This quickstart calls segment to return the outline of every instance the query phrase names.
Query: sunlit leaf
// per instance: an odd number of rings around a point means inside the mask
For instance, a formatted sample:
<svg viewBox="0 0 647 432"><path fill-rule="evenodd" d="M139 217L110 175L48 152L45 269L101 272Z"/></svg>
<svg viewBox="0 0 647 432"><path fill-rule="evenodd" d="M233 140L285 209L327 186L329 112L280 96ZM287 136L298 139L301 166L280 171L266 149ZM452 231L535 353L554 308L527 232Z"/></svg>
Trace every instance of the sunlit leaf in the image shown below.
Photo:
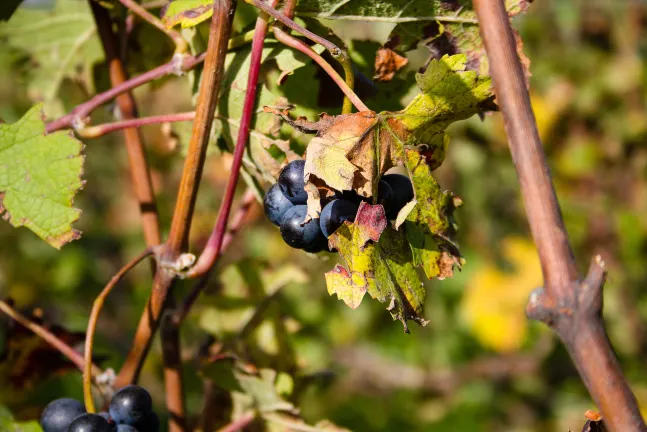
<svg viewBox="0 0 647 432"><path fill-rule="evenodd" d="M213 1L209 0L173 0L165 5L161 12L161 17L164 24L169 28L173 27L180 23L182 28L192 27L210 18L213 13Z"/></svg>
<svg viewBox="0 0 647 432"><path fill-rule="evenodd" d="M16 422L13 417L10 411L4 406L0 405L0 430L4 432L42 432L41 428L37 421L21 422Z"/></svg>
<svg viewBox="0 0 647 432"><path fill-rule="evenodd" d="M15 227L26 226L55 248L59 248L68 242L80 237L80 232L72 228L72 223L79 218L81 211L73 207L73 198L83 184L82 180L84 157L81 153L84 144L74 138L69 131L62 131L46 134L40 106L35 106L16 123L0 125L0 211L5 219Z"/></svg>

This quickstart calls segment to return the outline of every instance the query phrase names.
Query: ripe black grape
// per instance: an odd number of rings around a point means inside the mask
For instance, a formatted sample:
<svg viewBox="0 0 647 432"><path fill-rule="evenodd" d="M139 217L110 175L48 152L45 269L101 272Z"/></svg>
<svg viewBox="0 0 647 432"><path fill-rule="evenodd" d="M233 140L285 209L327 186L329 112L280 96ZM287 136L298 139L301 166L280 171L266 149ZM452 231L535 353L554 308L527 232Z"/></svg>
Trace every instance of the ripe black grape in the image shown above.
<svg viewBox="0 0 647 432"><path fill-rule="evenodd" d="M160 423L159 418L155 412L151 412L146 418L139 422L135 425L136 429L140 432L159 432L160 428Z"/></svg>
<svg viewBox="0 0 647 432"><path fill-rule="evenodd" d="M319 219L311 219L307 224L302 225L307 212L307 206L303 205L297 205L286 212L282 220L280 227L281 234L285 242L290 246L297 249L301 249L314 247L318 240L318 238L321 234Z"/></svg>
<svg viewBox="0 0 647 432"><path fill-rule="evenodd" d="M151 414L152 410L152 400L150 395L144 388L134 385L130 385L119 390L113 397L110 403L109 411L112 418L117 424L122 424L135 425L143 420Z"/></svg>
<svg viewBox="0 0 647 432"><path fill-rule="evenodd" d="M108 423L102 416L95 414L84 414L81 416L76 418L69 426L67 432L113 432L113 426Z"/></svg>
<svg viewBox="0 0 647 432"><path fill-rule="evenodd" d="M295 206L282 192L278 183L271 186L264 198L264 210L266 215L271 222L277 226L279 226L286 211Z"/></svg>
<svg viewBox="0 0 647 432"><path fill-rule="evenodd" d="M283 193L293 204L298 205L305 204L307 200L307 194L304 189L304 172L305 160L295 160L286 165L281 172L278 179L278 183L280 188Z"/></svg>
<svg viewBox="0 0 647 432"><path fill-rule="evenodd" d="M125 424L119 424L118 426L117 424L116 432L139 432L138 429L133 426Z"/></svg>
<svg viewBox="0 0 647 432"><path fill-rule="evenodd" d="M53 401L47 405L41 416L40 423L44 432L67 432L70 425L76 418L86 413L84 404L74 399L68 398L62 398Z"/></svg>
<svg viewBox="0 0 647 432"><path fill-rule="evenodd" d="M337 200L333 200L324 207L320 215L320 227L323 235L327 238L347 220L351 222L354 221L358 209L358 205L353 202L346 200L339 199Z"/></svg>
<svg viewBox="0 0 647 432"><path fill-rule="evenodd" d="M312 253L316 253L324 251L328 252L330 251L328 245L328 239L322 234L324 233L320 233L320 234L312 246L304 248L305 252Z"/></svg>
<svg viewBox="0 0 647 432"><path fill-rule="evenodd" d="M399 212L406 204L414 198L414 194L413 187L409 178L406 176L398 174L387 174L382 177L382 180L390 186L392 190L392 197L393 197L389 211L386 214L387 219L391 220L396 219Z"/></svg>
<svg viewBox="0 0 647 432"><path fill-rule="evenodd" d="M377 203L382 205L384 209L385 214L389 212L393 204L394 197L393 196L393 190L389 184L383 180L380 180L378 184L378 198Z"/></svg>

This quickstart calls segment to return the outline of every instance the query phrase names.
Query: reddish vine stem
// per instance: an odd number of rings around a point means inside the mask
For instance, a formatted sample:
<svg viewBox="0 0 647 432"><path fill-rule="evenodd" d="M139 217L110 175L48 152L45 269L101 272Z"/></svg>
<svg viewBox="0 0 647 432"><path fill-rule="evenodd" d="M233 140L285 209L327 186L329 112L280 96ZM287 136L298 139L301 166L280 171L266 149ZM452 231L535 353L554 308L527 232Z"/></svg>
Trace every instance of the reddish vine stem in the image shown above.
<svg viewBox="0 0 647 432"><path fill-rule="evenodd" d="M612 431L647 431L636 401L623 375L605 330L602 314L602 289L606 274L604 263L599 256L593 259L587 276L582 280L579 276L539 136L513 34L503 0L475 0L474 5L490 65L496 96L503 115L510 150L520 183L531 231L538 250L544 277L544 288L536 290L531 296L527 309L528 317L545 322L558 334L572 358L589 392L599 407L606 425Z"/></svg>
<svg viewBox="0 0 647 432"><path fill-rule="evenodd" d="M191 138L183 170L169 236L162 259L165 262L174 262L186 245L198 187L204 164L214 114L218 99L224 64L235 6L231 0L215 0L207 51ZM157 273L150 298L138 325L131 349L122 368L117 376L116 385L122 386L136 381L158 326L168 293L175 279L175 273L161 269Z"/></svg>
<svg viewBox="0 0 647 432"><path fill-rule="evenodd" d="M145 240L148 247L157 246L161 241L156 202L150 173L144 148L139 130L135 127L129 127L124 130L125 143L129 159L131 177L137 199L139 203ZM109 68L111 84L114 87L121 85L127 81L126 72L118 53L117 40L112 28L112 20L107 10L94 1L90 0L90 5L98 30ZM137 107L132 93L127 92L117 96L117 102L122 117L127 121L137 121Z"/></svg>
<svg viewBox="0 0 647 432"><path fill-rule="evenodd" d="M72 127L76 129L83 129L87 116L100 106L110 101L119 95L146 84L162 77L173 74L180 75L192 69L205 60L206 52L194 56L186 55L180 56L176 56L169 62L128 80L123 83L93 97L87 101L77 106L69 113L47 124L46 129L48 133L67 128ZM234 49L251 41L253 32L248 32L232 38L228 45L229 49Z"/></svg>
<svg viewBox="0 0 647 432"><path fill-rule="evenodd" d="M227 226L240 172L243 157L250 134L250 127L256 101L257 86L261 63L263 45L268 28L267 15L262 12L257 19L255 27L252 45L247 85L239 130L230 173L225 193L214 229L211 234L204 252L200 256L196 264L188 273L187 277L194 277L201 274L201 278L193 288L184 303L175 322L181 322L193 305L208 282L211 271L221 252L227 230ZM248 202L254 198L247 197Z"/></svg>
<svg viewBox="0 0 647 432"><path fill-rule="evenodd" d="M318 54L304 42L290 35L277 27L273 27L273 31L275 36L278 41L307 55L311 58L329 75L342 91L344 94L359 111L368 111L369 109L354 92L350 86L346 82L325 59ZM350 113L349 109L345 108L343 113Z"/></svg>
<svg viewBox="0 0 647 432"><path fill-rule="evenodd" d="M235 432L239 431L243 429L252 423L256 417L254 413L252 412L244 415L225 426L217 430L217 432Z"/></svg>
<svg viewBox="0 0 647 432"><path fill-rule="evenodd" d="M57 350L77 367L80 371L84 371L85 361L83 355L70 346L42 325L34 322L13 308L10 304L3 300L0 300L0 310L12 319L38 336ZM91 372L93 376L101 374L101 369L97 366L91 363Z"/></svg>
<svg viewBox="0 0 647 432"><path fill-rule="evenodd" d="M92 126L86 127L77 131L79 137L88 139L97 138L115 131L132 128L138 128L142 126L154 124L178 122L183 121L189 121L195 119L195 112L190 112L156 115L158 116L142 117L118 121Z"/></svg>
<svg viewBox="0 0 647 432"><path fill-rule="evenodd" d="M86 335L84 355L85 359L83 371L83 389L85 406L88 413L92 413L96 412L91 390L92 364L91 360L94 340L94 336L99 316L106 298L110 293L114 287L123 277L127 273L139 263L146 258L154 254L154 248L147 248L145 251L125 265L108 283L94 301L87 328Z"/></svg>

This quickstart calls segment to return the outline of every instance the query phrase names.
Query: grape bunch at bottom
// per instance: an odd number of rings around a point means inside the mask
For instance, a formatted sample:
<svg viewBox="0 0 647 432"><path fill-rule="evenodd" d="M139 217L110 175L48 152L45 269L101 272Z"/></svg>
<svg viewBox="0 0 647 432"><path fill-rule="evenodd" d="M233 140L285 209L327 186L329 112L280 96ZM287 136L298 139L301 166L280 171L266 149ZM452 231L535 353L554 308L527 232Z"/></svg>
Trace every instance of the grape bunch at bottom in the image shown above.
<svg viewBox="0 0 647 432"><path fill-rule="evenodd" d="M119 390L113 397L109 406L109 411L96 414L87 413L83 404L75 399L63 398L55 400L48 404L41 416L40 422L43 432L159 432L160 427L159 418L153 410L151 396L144 388L134 385L130 385Z"/></svg>
<svg viewBox="0 0 647 432"><path fill-rule="evenodd" d="M303 225L307 212L307 194L305 190L304 173L305 160L295 160L286 165L281 172L277 183L271 186L264 198L264 210L266 215L271 222L279 227L283 239L291 247L313 253L329 250L327 238L346 221L353 222L360 204L363 200L369 202L369 198L361 197L353 191L336 192L332 199L322 200L322 210L319 218L314 218ZM384 207L387 219L392 220L396 218L399 212L414 196L412 185L408 177L400 174L385 174L378 184L378 198L377 203Z"/></svg>

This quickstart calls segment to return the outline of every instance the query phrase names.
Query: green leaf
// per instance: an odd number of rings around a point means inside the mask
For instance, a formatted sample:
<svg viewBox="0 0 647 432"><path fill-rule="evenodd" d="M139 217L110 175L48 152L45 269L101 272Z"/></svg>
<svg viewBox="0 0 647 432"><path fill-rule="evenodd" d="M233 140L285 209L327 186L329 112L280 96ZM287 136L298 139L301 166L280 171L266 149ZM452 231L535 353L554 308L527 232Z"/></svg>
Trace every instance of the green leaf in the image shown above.
<svg viewBox="0 0 647 432"><path fill-rule="evenodd" d="M431 168L423 154L414 150L406 149L406 166L414 187L415 198L410 209L403 209L400 215L406 214L405 232L412 251L414 265L422 267L427 277L442 279L453 276L453 269L455 265L460 267L463 263L458 248L451 239L455 231L455 225L452 218L455 208L461 204L460 199L447 191L443 192L431 173Z"/></svg>
<svg viewBox="0 0 647 432"><path fill-rule="evenodd" d="M297 4L297 16L356 21L396 23L384 46L397 51L408 51L416 49L421 41L438 58L446 54L456 54L463 53L467 55L469 68L483 74L487 74L489 70L488 60L480 37L478 22L470 0L449 1L439 0L390 0L375 2L369 2L361 0L300 0ZM526 11L530 3L530 0L505 0L509 16L512 17ZM519 48L527 71L528 62Z"/></svg>
<svg viewBox="0 0 647 432"><path fill-rule="evenodd" d="M424 73L416 75L416 82L421 91L405 109L396 115L405 127L410 131L418 142L425 143L431 142L436 134L442 131L452 122L468 118L483 109L492 98L491 79L487 76L480 75L473 71L466 70L467 55L461 54L432 60Z"/></svg>
<svg viewBox="0 0 647 432"><path fill-rule="evenodd" d="M36 9L20 8L7 23L0 24L0 39L6 39L7 46L17 48L27 53L32 60L33 65L29 69L29 95L32 100L44 102L46 110L50 116L62 115L64 110L56 98L64 78L73 78L84 81L92 89L91 73L93 64L103 58L103 53L97 37L94 22L86 2L75 0L57 0L55 9L51 11Z"/></svg>
<svg viewBox="0 0 647 432"><path fill-rule="evenodd" d="M213 13L213 1L209 0L172 0L161 10L161 18L164 24L169 28L173 27L179 23L183 29L195 26L211 17Z"/></svg>
<svg viewBox="0 0 647 432"><path fill-rule="evenodd" d="M0 431L7 432L43 432L40 426L37 421L21 422L16 422L13 417L10 411L4 406L0 405Z"/></svg>
<svg viewBox="0 0 647 432"><path fill-rule="evenodd" d="M84 145L74 138L69 131L61 131L46 135L40 104L31 109L17 123L0 125L0 213L15 227L26 226L55 248L59 248L66 243L80 237L80 233L71 226L80 216L80 211L72 206L74 196L83 184L82 179L84 158L81 154Z"/></svg>
<svg viewBox="0 0 647 432"><path fill-rule="evenodd" d="M206 377L213 379L216 384L226 390L238 394L238 400L241 411L252 408L264 413L279 411L294 413L298 412L290 402L283 400L276 389L277 372L271 369L258 369L230 355L222 355L212 361L202 369L202 374Z"/></svg>
<svg viewBox="0 0 647 432"><path fill-rule="evenodd" d="M387 226L384 210L381 205L369 205L363 202L359 208L355 223L351 224L347 222L332 234L329 240L330 247L337 249L347 265L348 269L338 265L326 274L326 278L329 294L335 294L348 305L353 308L358 307L365 293L383 303L388 303L387 309L394 319L400 320L408 333L407 320L414 320L423 326L428 322L423 318L423 306L426 293L414 266L411 251L403 234Z"/></svg>

